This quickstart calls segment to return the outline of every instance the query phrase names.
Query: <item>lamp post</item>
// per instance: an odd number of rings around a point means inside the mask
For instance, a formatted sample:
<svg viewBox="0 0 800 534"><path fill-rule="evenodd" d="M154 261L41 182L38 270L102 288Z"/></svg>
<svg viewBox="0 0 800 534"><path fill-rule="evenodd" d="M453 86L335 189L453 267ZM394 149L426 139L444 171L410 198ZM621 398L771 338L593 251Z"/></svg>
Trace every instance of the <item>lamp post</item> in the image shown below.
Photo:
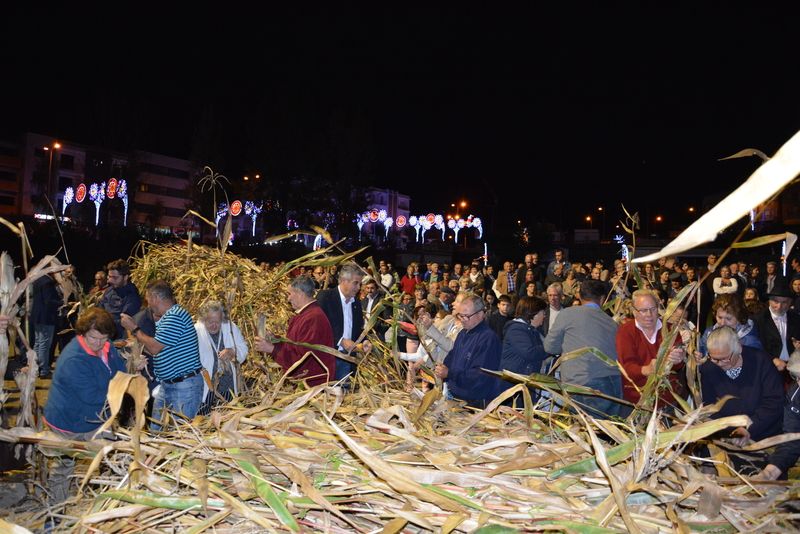
<svg viewBox="0 0 800 534"><path fill-rule="evenodd" d="M600 238L601 242L603 238L604 237L606 212L602 206L597 208L602 214L602 223L600 231Z"/></svg>
<svg viewBox="0 0 800 534"><path fill-rule="evenodd" d="M585 220L590 223L590 229L592 229L593 225L593 221L591 216L587 216Z"/></svg>
<svg viewBox="0 0 800 534"><path fill-rule="evenodd" d="M59 149L61 146L57 141L53 146L53 150L50 149L50 147L43 147L43 151L44 150L49 152L48 180L47 183L46 193L49 203L51 191L52 173L52 167L53 153L55 149Z"/></svg>

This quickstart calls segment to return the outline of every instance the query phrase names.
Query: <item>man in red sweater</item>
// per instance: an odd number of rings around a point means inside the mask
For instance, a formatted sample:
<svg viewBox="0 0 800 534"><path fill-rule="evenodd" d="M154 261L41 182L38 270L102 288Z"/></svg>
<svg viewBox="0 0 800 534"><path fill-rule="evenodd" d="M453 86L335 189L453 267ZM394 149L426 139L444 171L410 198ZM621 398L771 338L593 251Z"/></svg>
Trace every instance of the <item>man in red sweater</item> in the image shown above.
<svg viewBox="0 0 800 534"><path fill-rule="evenodd" d="M621 325L617 331L616 342L618 360L625 370L630 380L623 376L623 398L636 404L640 399L640 394L636 387L643 389L649 376L654 375L658 351L662 341L662 323L658 316L659 308L659 300L652 290L636 290L632 296L634 320ZM674 391L677 384L677 377L675 371L683 365L686 351L681 347L673 347L666 357L673 365L669 380ZM661 396L661 402L670 404L674 403L674 398L670 391L664 391Z"/></svg>
<svg viewBox="0 0 800 534"><path fill-rule="evenodd" d="M324 346L334 348L334 342L332 328L328 319L314 298L315 286L313 280L307 276L301 275L291 281L287 289L289 302L297 314L290 319L286 336L291 341ZM313 350L313 354L306 357L302 364L292 372L291 377L296 380L305 379L310 387L322 384L334 379L335 371L335 357L331 354ZM290 343L274 343L256 336L256 349L261 352L272 353L274 359L285 371L306 355L309 349ZM270 332L267 337L272 337Z"/></svg>

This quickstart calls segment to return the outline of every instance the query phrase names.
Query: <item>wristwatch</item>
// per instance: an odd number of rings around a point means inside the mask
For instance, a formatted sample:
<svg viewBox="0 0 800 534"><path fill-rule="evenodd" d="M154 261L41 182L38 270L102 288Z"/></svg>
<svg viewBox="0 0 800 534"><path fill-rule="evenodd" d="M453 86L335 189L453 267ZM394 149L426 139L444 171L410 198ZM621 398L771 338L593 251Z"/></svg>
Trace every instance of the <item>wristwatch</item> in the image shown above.
<svg viewBox="0 0 800 534"><path fill-rule="evenodd" d="M137 327L132 330L131 329L131 334L134 336L141 330L140 327L137 326Z"/></svg>

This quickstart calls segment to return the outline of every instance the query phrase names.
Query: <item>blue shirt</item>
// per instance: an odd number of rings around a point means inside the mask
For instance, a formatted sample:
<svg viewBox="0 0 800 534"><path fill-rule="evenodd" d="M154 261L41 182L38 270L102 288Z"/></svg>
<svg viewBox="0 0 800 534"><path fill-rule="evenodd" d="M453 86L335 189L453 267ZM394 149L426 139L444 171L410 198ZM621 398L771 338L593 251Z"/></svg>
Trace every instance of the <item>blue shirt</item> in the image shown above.
<svg viewBox="0 0 800 534"><path fill-rule="evenodd" d="M458 335L453 347L444 360L444 365L449 368L447 378L453 397L464 400L493 400L497 395L501 384L498 379L481 371L481 368L497 371L500 367L502 344L499 338L484 320L477 325L471 330L462 330Z"/></svg>
<svg viewBox="0 0 800 534"><path fill-rule="evenodd" d="M155 340L165 346L154 358L154 368L157 378L161 380L171 380L185 375L201 368L197 336L191 316L182 308L175 303L156 324Z"/></svg>

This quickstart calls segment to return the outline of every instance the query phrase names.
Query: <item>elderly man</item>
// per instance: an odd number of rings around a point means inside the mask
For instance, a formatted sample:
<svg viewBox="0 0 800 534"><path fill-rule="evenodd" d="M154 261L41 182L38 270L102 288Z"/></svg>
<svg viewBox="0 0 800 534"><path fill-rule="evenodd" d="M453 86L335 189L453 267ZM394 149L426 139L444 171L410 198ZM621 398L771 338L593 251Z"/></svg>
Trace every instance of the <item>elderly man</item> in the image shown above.
<svg viewBox="0 0 800 534"><path fill-rule="evenodd" d="M783 371L791 353L800 345L800 315L788 309L793 299L789 291L784 285L778 285L767 296L769 300L768 307L754 314L752 318L757 330L762 345L767 353L773 358L773 362L779 371Z"/></svg>
<svg viewBox="0 0 800 534"><path fill-rule="evenodd" d="M439 271L439 267L438 263L430 263L430 270L424 276L424 281L429 282L437 282L442 280L442 276Z"/></svg>
<svg viewBox="0 0 800 534"><path fill-rule="evenodd" d="M445 287L440 290L439 297L439 302L441 306L440 310L441 309L451 314L453 310L453 304L456 299L456 294L453 290L448 287Z"/></svg>
<svg viewBox="0 0 800 534"><path fill-rule="evenodd" d="M287 289L287 299L297 314L290 318L286 338L294 342L333 347L334 341L330 323L314 297L315 284L308 276L300 276L291 281ZM314 353L306 357L302 364L293 371L291 377L296 380L304 378L310 387L329 382L334 377L336 366L336 358L331 354L320 351L311 351ZM305 356L309 349L289 343L274 343L256 336L256 349L261 352L272 353L273 359L286 371Z"/></svg>
<svg viewBox="0 0 800 534"><path fill-rule="evenodd" d="M495 292L499 298L500 295L507 295L512 296L516 290L516 286L513 271L513 264L510 262L505 262L503 266L503 270L498 274L495 285Z"/></svg>
<svg viewBox="0 0 800 534"><path fill-rule="evenodd" d="M362 272L354 265L346 265L341 268L339 275L339 283L336 288L320 291L317 296L317 301L331 324L335 346L342 353L349 354L356 349L356 341L364 329L364 323L360 300L358 298L362 280ZM355 366L346 360L337 359L335 379L339 381L347 377L355 371Z"/></svg>
<svg viewBox="0 0 800 534"><path fill-rule="evenodd" d="M563 302L564 298L562 285L559 283L555 283L547 287L546 294L548 305L546 310L542 327L543 334L546 336L558 315L563 309Z"/></svg>
<svg viewBox="0 0 800 534"><path fill-rule="evenodd" d="M601 309L606 296L602 282L587 280L581 284L580 293L581 305L565 309L558 314L545 339L544 345L546 353L563 355L588 347L595 347L610 359L617 361L616 343L617 323ZM610 397L622 398L621 375L617 367L611 367L589 352L562 363L559 367L563 381L596 390ZM589 413L595 417L604 418L618 415L620 405L612 400L592 396L572 395L573 399L586 408Z"/></svg>
<svg viewBox="0 0 800 534"><path fill-rule="evenodd" d="M498 394L499 383L497 379L481 371L480 369L499 370L502 348L501 341L484 320L485 308L483 301L477 295L467 295L458 306L459 318L464 328L458 335L452 349L445 358L443 364L437 364L435 368L436 376L448 382L451 393L456 398L465 400L469 406L482 409Z"/></svg>
<svg viewBox="0 0 800 534"><path fill-rule="evenodd" d="M168 409L180 413L190 421L196 414L202 401L203 387L202 365L200 359L197 335L192 318L187 311L177 304L171 287L164 280L157 280L147 285L146 292L148 304L155 316L161 316L157 323L154 337L145 334L136 324L131 316L121 312L121 323L145 348L148 353L153 355L154 371L161 385L157 390L154 402L154 413L163 420L163 410ZM151 424L151 429L157 431L161 429L161 424Z"/></svg>
<svg viewBox="0 0 800 534"><path fill-rule="evenodd" d="M142 304L137 287L130 280L131 269L127 262L120 259L111 263L107 266L108 272L108 280L110 287L105 291L98 307L106 310L113 316L117 325L117 335L115 339L119 340L125 337L124 329L121 323L121 314L132 316L139 312Z"/></svg>
<svg viewBox="0 0 800 534"><path fill-rule="evenodd" d="M786 434L800 432L800 395L798 391L800 387L800 352L796 351L792 354L786 367L791 376L792 381L787 390L785 396L783 413L782 432ZM760 474L765 478L770 480L787 479L788 470L795 465L800 457L800 440L795 440L779 444L768 460L768 464Z"/></svg>
<svg viewBox="0 0 800 534"><path fill-rule="evenodd" d="M782 401L784 390L780 375L770 363L769 356L759 349L742 345L735 331L729 327L721 327L711 332L707 341L708 360L701 368L703 399L704 405L712 405L727 395L731 396L718 412L711 415L712 420L735 415L747 415L753 423L746 427L730 428L723 432L724 437L733 437L733 443L741 448L753 441L759 441L776 435L781 432Z"/></svg>
<svg viewBox="0 0 800 534"><path fill-rule="evenodd" d="M623 398L633 403L639 403L640 393L637 388L642 389L651 375L656 372L657 354L662 341L662 322L659 318L659 300L652 290L636 290L632 296L632 312L635 319L620 326L616 336L616 344L618 360L625 370L630 379L623 377ZM672 371L669 377L673 392L678 384L676 370L683 366L685 351L677 346L669 352L667 360L672 363ZM670 391L664 391L661 395L662 403L672 404L676 401Z"/></svg>
<svg viewBox="0 0 800 534"><path fill-rule="evenodd" d="M565 277L563 272L564 266L561 264L556 264L554 267L553 273L547 276L545 280L545 286L548 287L555 283L563 284Z"/></svg>

